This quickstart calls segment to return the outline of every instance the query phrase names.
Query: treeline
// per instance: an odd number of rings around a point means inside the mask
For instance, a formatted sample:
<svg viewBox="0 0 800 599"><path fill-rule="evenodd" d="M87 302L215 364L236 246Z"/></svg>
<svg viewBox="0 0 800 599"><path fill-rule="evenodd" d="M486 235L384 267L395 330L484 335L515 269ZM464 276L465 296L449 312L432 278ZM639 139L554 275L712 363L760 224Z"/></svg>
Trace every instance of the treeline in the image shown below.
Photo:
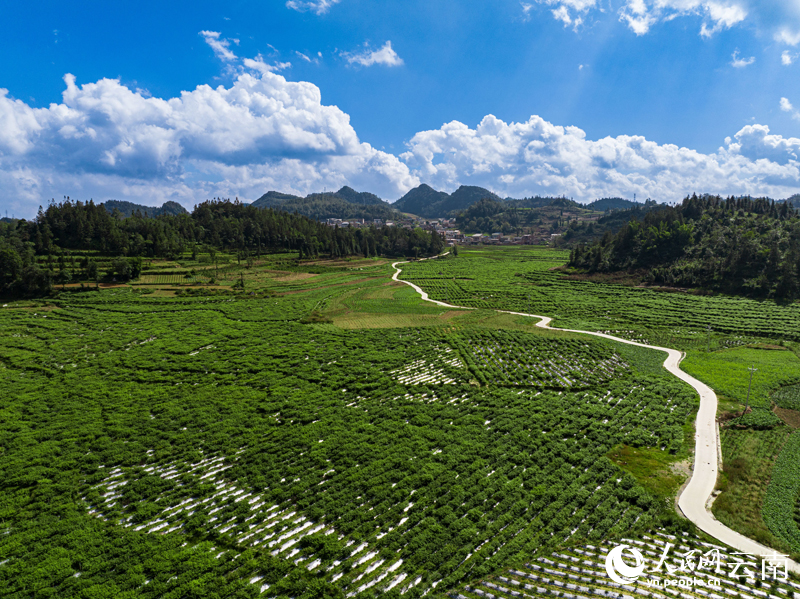
<svg viewBox="0 0 800 599"><path fill-rule="evenodd" d="M75 269L75 253L84 253L79 262L86 280L97 280L101 274L92 256L97 255L114 257L109 273L126 278L136 276L141 268L141 258L176 258L188 251L231 251L249 256L283 250L298 251L300 258L327 256L334 258L352 255L375 256L428 256L442 251L443 240L438 234L398 227L333 228L303 216L269 209L261 209L228 200L207 201L197 206L191 214L165 215L150 219L140 213L124 218L110 214L101 204L66 201L40 210L34 221L16 221L0 224L0 296L39 296L49 292L54 282L68 283Z"/></svg>
<svg viewBox="0 0 800 599"><path fill-rule="evenodd" d="M304 198L295 198L280 202L267 207L291 213L296 213L317 220L322 220L330 218L351 219L362 219L371 220L375 219L392 220L402 216L387 204L382 202L368 205L354 203L336 194L328 193L319 193L310 195ZM264 206L263 202L259 207Z"/></svg>
<svg viewBox="0 0 800 599"><path fill-rule="evenodd" d="M770 297L780 300L790 300L800 297L800 218L789 202L777 203L766 198L702 196L691 195L679 205L648 212L641 221L630 220L615 235L607 231L603 238L590 245L579 245L572 251L569 265L590 272L642 271L644 279L649 282L719 291L756 297Z"/></svg>

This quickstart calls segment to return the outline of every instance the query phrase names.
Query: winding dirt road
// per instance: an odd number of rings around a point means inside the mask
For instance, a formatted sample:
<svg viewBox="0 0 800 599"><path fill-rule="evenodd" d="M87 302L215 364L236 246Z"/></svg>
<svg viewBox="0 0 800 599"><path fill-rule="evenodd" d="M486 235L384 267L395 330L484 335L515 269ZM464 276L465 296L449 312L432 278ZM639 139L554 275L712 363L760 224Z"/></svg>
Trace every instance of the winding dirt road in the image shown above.
<svg viewBox="0 0 800 599"><path fill-rule="evenodd" d="M553 318L526 313L496 310L498 312L540 319L536 327L553 330L591 335L627 344L667 352L667 357L664 362L665 369L694 388L700 396L700 405L696 421L696 441L694 465L691 478L679 497L678 504L683 514L699 528L716 539L738 551L762 557L773 556L780 553L736 532L717 521L707 507L708 502L715 487L718 474L718 441L716 427L717 397L713 389L678 368L683 356L678 350L648 345L597 332L555 328L549 326ZM469 309L475 308L452 305L429 298L426 292L411 282L398 279L401 270L397 265L407 262L396 262L392 264L396 271L391 279L407 284L416 290L424 300L446 308ZM788 559L788 570L800 575L800 564Z"/></svg>

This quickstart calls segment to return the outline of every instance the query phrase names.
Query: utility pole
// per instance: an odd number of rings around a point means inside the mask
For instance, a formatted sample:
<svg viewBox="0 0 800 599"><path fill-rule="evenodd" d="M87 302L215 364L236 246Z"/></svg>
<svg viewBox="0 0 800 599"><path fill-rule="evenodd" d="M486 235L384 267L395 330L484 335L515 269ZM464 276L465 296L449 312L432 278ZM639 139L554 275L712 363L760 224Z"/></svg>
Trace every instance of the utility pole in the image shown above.
<svg viewBox="0 0 800 599"><path fill-rule="evenodd" d="M747 395L745 411L744 411L743 415L746 414L746 413L749 408L749 398L752 382L753 375L758 369L754 367L747 368L750 372L750 376Z"/></svg>

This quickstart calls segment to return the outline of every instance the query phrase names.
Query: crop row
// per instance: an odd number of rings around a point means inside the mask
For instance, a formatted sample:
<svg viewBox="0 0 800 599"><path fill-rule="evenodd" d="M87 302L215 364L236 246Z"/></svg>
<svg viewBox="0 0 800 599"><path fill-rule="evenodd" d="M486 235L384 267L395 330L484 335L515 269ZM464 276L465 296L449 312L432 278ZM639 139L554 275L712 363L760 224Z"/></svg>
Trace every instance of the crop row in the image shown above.
<svg viewBox="0 0 800 599"><path fill-rule="evenodd" d="M800 528L794 517L793 508L800 493L800 432L795 432L789 438L780 454L774 467L764 502L762 513L765 522L772 532L787 542L794 552L800 551Z"/></svg>
<svg viewBox="0 0 800 599"><path fill-rule="evenodd" d="M731 336L742 335L762 338L800 340L800 304L783 305L727 296L705 296L686 293L667 293L650 289L573 279L547 268L559 265L557 257L550 253L547 260L534 260L541 250L532 248L514 253L514 257L527 255L531 259L512 259L501 250L461 251L458 257L403 265L402 278L413 282L429 292L432 298L465 306L498 308L557 317L558 324L572 328L587 328L598 330L633 328L637 330L660 330L679 327L703 334L710 325L713 333ZM698 338L696 345L703 345Z"/></svg>

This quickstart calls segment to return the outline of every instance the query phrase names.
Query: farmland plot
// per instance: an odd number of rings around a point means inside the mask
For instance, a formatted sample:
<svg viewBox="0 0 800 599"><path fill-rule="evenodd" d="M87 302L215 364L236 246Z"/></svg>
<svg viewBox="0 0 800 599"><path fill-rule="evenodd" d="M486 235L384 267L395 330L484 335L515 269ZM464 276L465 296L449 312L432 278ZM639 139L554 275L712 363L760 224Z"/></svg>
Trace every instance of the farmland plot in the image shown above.
<svg viewBox="0 0 800 599"><path fill-rule="evenodd" d="M677 536L658 530L654 534L626 535L617 542L605 542L570 547L537 557L523 564L461 588L456 596L462 599L509 599L524 596L562 596L568 599L597 596L611 597L624 596L646 596L683 598L738 597L745 599L775 599L779 597L796 597L800 590L800 584L793 581L783 581L771 576L762 581L755 578L732 576L733 565L736 561L735 550L706 542L696 536L687 534ZM635 548L643 555L646 572L634 583L621 585L610 580L605 569L606 558L615 545L623 543ZM721 552L722 560L726 565L718 570L712 567L687 569L687 556L712 556L715 550ZM682 577L686 583L693 578L707 584L672 586L650 586L647 584L669 577L676 582ZM676 574L670 577L666 576L668 565ZM712 588L707 585L713 577L717 584ZM663 564L659 562L666 551L667 558ZM762 573L756 572L754 577L760 577Z"/></svg>
<svg viewBox="0 0 800 599"><path fill-rule="evenodd" d="M686 349L703 347L709 325L712 329L712 339L715 344L741 337L751 337L800 341L800 304L780 305L770 301L762 302L739 297L695 295L683 292L668 293L651 289L571 279L560 272L549 270L564 265L568 260L568 252L523 246L459 250L459 257L415 262L403 265L402 279L415 283L429 293L431 298L463 306L503 309L552 316L557 327L596 331L631 330L638 335L646 331L651 342L675 341L672 346Z"/></svg>
<svg viewBox="0 0 800 599"><path fill-rule="evenodd" d="M0 536L0 586L23 598L32 589L67 598L112 591L118 596L169 597L228 595L300 596L309 588L379 596L389 590L410 596L451 591L463 582L475 580L524 555L579 539L595 540L658 522L664 506L604 456L620 442L679 452L685 442L682 428L696 406L693 392L610 345L545 334L508 334L464 326L351 331L301 323L302 317L326 304L367 310L366 295L344 295L318 282L325 276L285 283L297 292L285 295L155 298L124 291L87 292L61 299L56 309L0 311L0 363L7 399L0 409L0 477L4 500L0 512L7 534ZM413 301L400 300L405 312L414 313Z"/></svg>

